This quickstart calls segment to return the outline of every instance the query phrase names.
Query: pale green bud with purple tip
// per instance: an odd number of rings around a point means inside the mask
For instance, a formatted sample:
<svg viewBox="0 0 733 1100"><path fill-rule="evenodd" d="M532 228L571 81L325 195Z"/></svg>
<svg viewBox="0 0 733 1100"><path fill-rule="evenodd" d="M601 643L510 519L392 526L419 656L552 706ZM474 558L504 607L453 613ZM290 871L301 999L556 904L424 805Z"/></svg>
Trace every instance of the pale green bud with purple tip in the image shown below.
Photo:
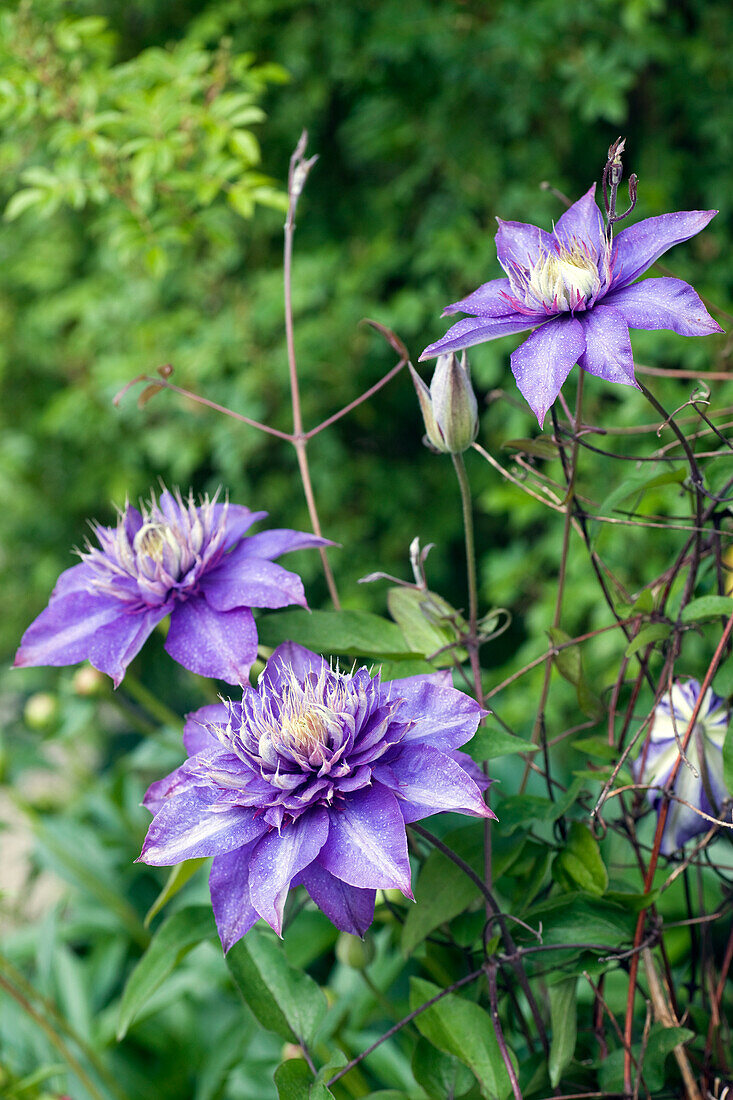
<svg viewBox="0 0 733 1100"><path fill-rule="evenodd" d="M422 411L428 444L441 453L459 454L466 450L474 441L478 433L478 404L471 382L465 352L460 361L454 353L438 356L434 374L429 389L411 365L410 370Z"/></svg>

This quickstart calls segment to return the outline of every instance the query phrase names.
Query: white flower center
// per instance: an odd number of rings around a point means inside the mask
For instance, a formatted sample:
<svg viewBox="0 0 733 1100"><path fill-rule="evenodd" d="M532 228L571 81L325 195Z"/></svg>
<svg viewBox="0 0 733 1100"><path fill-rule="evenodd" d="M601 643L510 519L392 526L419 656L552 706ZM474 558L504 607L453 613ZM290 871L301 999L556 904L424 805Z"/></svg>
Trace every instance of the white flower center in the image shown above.
<svg viewBox="0 0 733 1100"><path fill-rule="evenodd" d="M597 295L601 282L597 265L580 244L574 243L570 249L559 245L556 251L543 253L529 271L528 288L544 307L555 310L566 311L585 307L587 301Z"/></svg>

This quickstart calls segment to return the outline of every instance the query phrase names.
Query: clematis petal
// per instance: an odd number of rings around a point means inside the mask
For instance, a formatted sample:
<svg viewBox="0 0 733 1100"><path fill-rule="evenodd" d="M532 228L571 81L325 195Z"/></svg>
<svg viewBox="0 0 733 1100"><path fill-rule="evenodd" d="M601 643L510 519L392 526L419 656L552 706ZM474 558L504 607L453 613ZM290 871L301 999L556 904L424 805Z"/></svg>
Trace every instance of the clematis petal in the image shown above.
<svg viewBox="0 0 733 1100"><path fill-rule="evenodd" d="M511 367L518 387L537 417L540 427L542 427L546 413L557 397L568 374L585 350L585 337L580 322L572 317L557 317L536 330L511 356Z"/></svg>
<svg viewBox="0 0 733 1100"><path fill-rule="evenodd" d="M192 597L184 603L177 604L171 616L170 628L165 645L166 651L184 667L201 675L219 678L231 683L245 683L257 653L257 634L251 609L245 608L222 612L211 609L204 598Z"/></svg>
<svg viewBox="0 0 733 1100"><path fill-rule="evenodd" d="M170 608L165 606L158 608L152 608L141 613L123 615L117 619L100 627L89 641L88 659L93 666L110 676L117 688L124 677L125 670L159 622L168 615Z"/></svg>
<svg viewBox="0 0 733 1100"><path fill-rule="evenodd" d="M245 506L230 504L217 504L212 505L213 527L218 528L225 516L225 531L223 546L227 548L233 546L242 539L254 524L267 517L268 513L264 511L253 511Z"/></svg>
<svg viewBox="0 0 733 1100"><path fill-rule="evenodd" d="M302 582L298 575L288 571L276 563L258 558L235 558L236 550L224 558L221 564L203 577L200 586L210 607L217 611L229 611L239 607L281 608L292 604L307 605Z"/></svg>
<svg viewBox="0 0 733 1100"><path fill-rule="evenodd" d="M420 362L448 352L461 350L488 341L536 327L546 320L546 314L527 314L515 312L499 317L465 318L452 326L440 340L428 346L420 356Z"/></svg>
<svg viewBox="0 0 733 1100"><path fill-rule="evenodd" d="M368 789L355 792L340 808L329 810L330 825L329 836L318 857L318 862L333 875L351 885L368 889L377 888L398 888L411 899L410 871L404 823L396 797L379 783Z"/></svg>
<svg viewBox="0 0 733 1100"><path fill-rule="evenodd" d="M642 274L662 255L673 246L689 239L704 229L716 214L717 210L695 210L668 213L643 220L621 231L615 239L616 254L613 265L614 274L613 289L624 287Z"/></svg>
<svg viewBox="0 0 733 1100"><path fill-rule="evenodd" d="M683 336L700 336L723 331L714 319L709 315L696 291L688 284L676 278L664 277L645 280L612 292L604 299L604 305L611 305L622 314L629 327L648 330L669 329Z"/></svg>
<svg viewBox="0 0 733 1100"><path fill-rule="evenodd" d="M187 713L184 727L183 736L184 746L189 756L219 746L219 741L208 727L212 725L226 725L231 707L223 703L205 705L194 712Z"/></svg>
<svg viewBox="0 0 733 1100"><path fill-rule="evenodd" d="M266 834L253 849L249 866L250 900L257 911L277 933L281 935L283 910L291 881L295 876L315 860L325 843L329 834L329 817L326 809L318 808L301 815L297 820L282 828L279 834L275 829Z"/></svg>
<svg viewBox="0 0 733 1100"><path fill-rule="evenodd" d="M52 593L51 599L71 594L76 591L85 591L91 593L95 592L92 583L95 576L94 572L87 563L82 562L66 570L60 574Z"/></svg>
<svg viewBox="0 0 733 1100"><path fill-rule="evenodd" d="M411 742L430 745L444 751L458 748L465 744L475 733L481 718L486 712L470 697L457 691L448 683L435 683L431 677L417 676L387 682L380 686L380 695L385 704L394 699L402 700L398 715L400 721L411 720L412 724L402 740L403 745Z"/></svg>
<svg viewBox="0 0 733 1100"><path fill-rule="evenodd" d="M365 889L349 885L331 874L317 862L313 862L301 873L300 880L317 906L321 909L336 927L342 931L358 936L363 937L373 920L376 891L372 889Z"/></svg>
<svg viewBox="0 0 733 1100"><path fill-rule="evenodd" d="M499 228L495 237L498 260L505 271L514 267L526 270L536 263L542 252L547 252L553 248L554 240L553 235L533 225L511 221L507 221L497 218Z"/></svg>
<svg viewBox="0 0 733 1100"><path fill-rule="evenodd" d="M225 953L249 931L259 918L259 914L254 908L250 900L248 880L249 862L256 840L244 846L215 857L210 872L209 883L212 902L217 928Z"/></svg>
<svg viewBox="0 0 733 1100"><path fill-rule="evenodd" d="M237 807L220 810L211 808L211 801L202 788L191 788L166 800L151 823L138 861L155 866L170 866L187 859L211 856L232 850L261 835L266 825L253 809Z"/></svg>
<svg viewBox="0 0 733 1100"><path fill-rule="evenodd" d="M514 312L507 298L511 293L511 287L508 278L492 280L480 286L465 298L446 307L443 311L443 316L461 312L474 315L497 317Z"/></svg>
<svg viewBox="0 0 733 1100"><path fill-rule="evenodd" d="M620 383L638 387L634 375L633 355L624 311L613 307L605 298L603 305L596 305L593 309L578 315L586 339L586 350L579 360L580 367L591 374L613 383Z"/></svg>
<svg viewBox="0 0 733 1100"><path fill-rule="evenodd" d="M595 182L585 194L565 211L555 226L555 236L565 245L569 247L575 242L590 246L598 255L602 255L606 247L606 242L603 218L594 198L596 187Z"/></svg>
<svg viewBox="0 0 733 1100"><path fill-rule="evenodd" d="M289 681L291 672L302 682L310 673L320 674L322 670L330 668L328 660L293 642L285 642L275 649L259 679L261 690L266 691L278 691L283 685Z"/></svg>
<svg viewBox="0 0 733 1100"><path fill-rule="evenodd" d="M239 560L246 558L261 558L272 559L289 552L301 549L337 545L332 541L310 533L287 529L270 529L249 536L240 543L233 552Z"/></svg>
<svg viewBox="0 0 733 1100"><path fill-rule="evenodd" d="M374 779L390 788L398 798L404 820L408 822L443 811L453 811L480 817L496 817L486 805L477 786L461 767L447 755L429 745L406 745L388 765L376 764L373 769Z"/></svg>
<svg viewBox="0 0 733 1100"><path fill-rule="evenodd" d="M103 629L112 626L112 630L97 647L98 669L117 677L134 654L126 656L141 628L145 635L140 640L140 645L156 624L143 613L130 612L127 606L118 599L89 592L83 589L75 589L59 597L52 597L48 605L25 632L15 659L15 667L43 665L58 666L72 664L89 658L95 637ZM163 609L157 619L164 617L168 610Z"/></svg>

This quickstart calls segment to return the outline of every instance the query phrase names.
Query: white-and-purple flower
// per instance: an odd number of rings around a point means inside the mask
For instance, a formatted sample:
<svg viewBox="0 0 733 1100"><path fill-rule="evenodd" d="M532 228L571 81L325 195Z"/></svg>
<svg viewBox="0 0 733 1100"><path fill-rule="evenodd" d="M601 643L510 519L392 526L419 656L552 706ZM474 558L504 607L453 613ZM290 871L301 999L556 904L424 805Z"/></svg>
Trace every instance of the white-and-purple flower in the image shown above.
<svg viewBox="0 0 733 1100"><path fill-rule="evenodd" d="M472 737L484 712L475 701L452 687L447 672L382 683L365 668L347 674L331 667L325 659L290 642L275 650L255 688L245 684L242 701L205 706L188 717L183 737L189 758L178 770L149 787L144 803L154 815L139 860L155 866L175 865L188 858L214 856L209 883L217 926L225 952L261 917L280 935L288 889L301 883L338 929L361 936L372 922L376 889L396 888L412 898L405 824L444 810L493 818L481 795L489 783L469 757L457 750Z"/></svg>
<svg viewBox="0 0 733 1100"><path fill-rule="evenodd" d="M663 855L675 852L694 836L708 831L712 822L695 812L695 808L714 818L719 818L722 805L730 796L723 781L722 749L729 721L729 713L723 699L708 689L703 697L695 725L685 752L689 766L682 760L674 784L660 849ZM664 798L662 791L680 754L679 747L683 742L700 694L700 683L693 679L686 682L675 682L670 693L666 692L655 709L647 745L634 767L637 781L652 788L648 791L649 802L658 811Z"/></svg>
<svg viewBox="0 0 733 1100"><path fill-rule="evenodd" d="M307 606L301 578L271 561L287 551L329 544L323 538L290 529L272 529L249 536L248 529L268 513L205 498L198 504L166 490L139 509L129 504L121 513L116 528L93 525L99 547L88 545L81 562L61 574L46 608L25 632L15 659L15 667L73 664L85 660L120 684L128 665L158 623L170 614L166 651L190 671L238 684L246 680L257 653L257 633L251 607L275 609L292 604Z"/></svg>
<svg viewBox="0 0 733 1100"><path fill-rule="evenodd" d="M667 277L633 283L667 250L699 233L718 211L712 210L668 213L638 222L613 237L607 233L592 188L562 215L551 233L530 224L500 220L496 240L498 260L507 277L490 281L444 310L444 315L461 312L473 315L456 323L444 337L424 350L421 360L529 329L535 330L510 358L516 383L541 424L573 365L611 382L636 386L629 329L669 329L688 337L723 331L709 315L695 289L679 279Z"/></svg>

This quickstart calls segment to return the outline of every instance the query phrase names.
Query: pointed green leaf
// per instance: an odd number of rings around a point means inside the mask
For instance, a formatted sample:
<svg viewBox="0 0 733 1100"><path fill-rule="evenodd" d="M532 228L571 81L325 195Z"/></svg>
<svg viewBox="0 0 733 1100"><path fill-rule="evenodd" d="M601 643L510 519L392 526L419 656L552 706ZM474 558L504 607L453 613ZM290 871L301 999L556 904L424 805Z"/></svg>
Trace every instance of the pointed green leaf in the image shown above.
<svg viewBox="0 0 733 1100"><path fill-rule="evenodd" d="M502 756L519 753L532 753L538 751L539 746L526 739L507 733L502 730L484 726L479 729L470 742L463 746L462 751L467 752L475 762L479 763Z"/></svg>
<svg viewBox="0 0 733 1100"><path fill-rule="evenodd" d="M214 934L215 929L212 911L209 906L196 906L179 910L164 921L153 937L148 948L135 967L126 983L120 1006L116 1039L121 1040L144 1005L190 950L200 942Z"/></svg>
<svg viewBox="0 0 733 1100"><path fill-rule="evenodd" d="M148 928L153 919L162 909L180 890L203 864L207 862L207 858L195 858L183 862L171 868L167 881L160 893L146 915L144 923Z"/></svg>
<svg viewBox="0 0 733 1100"><path fill-rule="evenodd" d="M313 1074L305 1060L298 1058L293 1058L285 1061L279 1065L274 1074L274 1079L278 1092L278 1100L326 1100L333 1097L332 1092L322 1083L315 1080Z"/></svg>
<svg viewBox="0 0 733 1100"><path fill-rule="evenodd" d="M710 595L693 600L683 608L680 616L682 623L690 623L722 617L729 618L733 613L733 597L728 596Z"/></svg>
<svg viewBox="0 0 733 1100"><path fill-rule="evenodd" d="M317 653L378 658L400 658L411 653L397 624L370 612L360 611L318 611L294 610L265 615L257 619L258 636L261 644L274 647L287 640L293 641Z"/></svg>
<svg viewBox="0 0 733 1100"><path fill-rule="evenodd" d="M574 1055L577 1036L577 977L573 976L551 985L548 989L552 1035L549 1058L549 1074L552 1087L556 1088L560 1081L563 1071L570 1063Z"/></svg>
<svg viewBox="0 0 733 1100"><path fill-rule="evenodd" d="M672 630L671 624L658 622L660 623L651 623L641 628L637 635L630 641L625 651L625 656L628 658L640 650L657 641L665 639L669 636Z"/></svg>
<svg viewBox="0 0 733 1100"><path fill-rule="evenodd" d="M569 892L580 889L587 893L599 896L604 894L608 886L608 873L602 859L598 843L587 826L577 821L571 823L566 843L555 859L552 872L554 878L562 888Z"/></svg>
<svg viewBox="0 0 733 1100"><path fill-rule="evenodd" d="M566 647L555 654L552 659L560 674L572 684L577 685L582 673L581 654L578 645ZM571 640L570 635L560 628L553 628L547 631L553 646L563 645Z"/></svg>
<svg viewBox="0 0 733 1100"><path fill-rule="evenodd" d="M387 592L387 605L390 614L399 627L409 650L429 657L456 640L456 630L448 620L457 613L447 602L435 594L412 588L396 587ZM436 659L436 666L453 664L452 652L445 652Z"/></svg>
<svg viewBox="0 0 733 1100"><path fill-rule="evenodd" d="M503 1100L511 1092L511 1084L494 1031L490 1015L478 1005L453 994L449 994L415 1018L415 1024L422 1035L437 1048L447 1054L453 1055L470 1068L478 1080L482 1095L487 1100ZM440 987L413 976L410 980L410 1006L413 1011L441 992Z"/></svg>
<svg viewBox="0 0 733 1100"><path fill-rule="evenodd" d="M288 1041L310 1045L326 1013L327 1005L323 991L308 974L298 971L287 962L282 945L273 936L255 928L231 948L226 957L227 964L244 999L261 1024Z"/></svg>

